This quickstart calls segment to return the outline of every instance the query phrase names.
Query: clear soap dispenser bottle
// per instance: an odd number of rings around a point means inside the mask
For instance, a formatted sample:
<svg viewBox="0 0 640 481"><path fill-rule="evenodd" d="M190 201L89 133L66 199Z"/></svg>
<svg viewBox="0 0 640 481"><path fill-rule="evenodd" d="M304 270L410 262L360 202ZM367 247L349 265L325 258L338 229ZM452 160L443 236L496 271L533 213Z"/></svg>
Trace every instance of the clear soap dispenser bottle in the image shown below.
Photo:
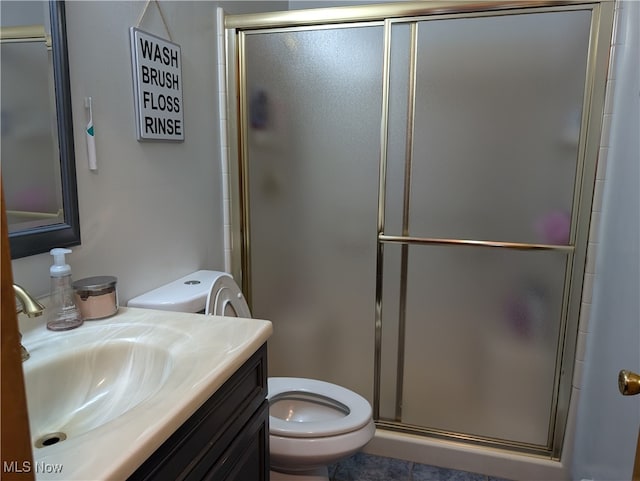
<svg viewBox="0 0 640 481"><path fill-rule="evenodd" d="M74 294L71 281L71 269L65 260L65 255L72 252L70 249L58 248L54 248L49 252L54 258L54 264L50 267L51 285L50 305L48 310L49 314L47 328L54 331L62 331L72 329L78 327L83 324L83 320L74 300Z"/></svg>

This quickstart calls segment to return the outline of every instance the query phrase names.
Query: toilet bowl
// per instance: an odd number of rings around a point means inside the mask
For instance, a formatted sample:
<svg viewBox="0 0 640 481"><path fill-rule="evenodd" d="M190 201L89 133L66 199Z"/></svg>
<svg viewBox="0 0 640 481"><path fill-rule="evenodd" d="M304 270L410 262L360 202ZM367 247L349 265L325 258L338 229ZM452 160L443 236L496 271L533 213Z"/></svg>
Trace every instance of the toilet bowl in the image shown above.
<svg viewBox="0 0 640 481"><path fill-rule="evenodd" d="M371 407L367 400L355 393L340 386L319 380L287 377L275 377L268 380L268 396L270 407L270 449L272 470L293 473L302 473L321 469L339 459L354 453L364 446L372 437L375 431Z"/></svg>
<svg viewBox="0 0 640 481"><path fill-rule="evenodd" d="M358 451L371 440L375 432L371 406L367 400L358 394L343 387L322 380L288 377L274 377L268 379L268 396L269 406L271 481L328 481L327 466ZM205 314L235 317L251 317L251 313L238 286L228 273L214 271L200 271L129 301L128 306L175 310L186 308L193 312L204 310Z"/></svg>

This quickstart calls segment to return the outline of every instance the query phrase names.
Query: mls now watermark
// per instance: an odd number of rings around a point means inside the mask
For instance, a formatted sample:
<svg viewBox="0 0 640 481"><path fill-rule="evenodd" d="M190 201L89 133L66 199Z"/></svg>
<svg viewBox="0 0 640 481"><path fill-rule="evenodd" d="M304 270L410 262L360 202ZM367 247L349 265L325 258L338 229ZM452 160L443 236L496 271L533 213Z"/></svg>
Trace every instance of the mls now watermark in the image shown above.
<svg viewBox="0 0 640 481"><path fill-rule="evenodd" d="M42 462L37 462L33 463L29 461L3 461L3 473L28 473L32 472L36 473L47 473L45 474L60 473L63 471L63 464L58 464Z"/></svg>

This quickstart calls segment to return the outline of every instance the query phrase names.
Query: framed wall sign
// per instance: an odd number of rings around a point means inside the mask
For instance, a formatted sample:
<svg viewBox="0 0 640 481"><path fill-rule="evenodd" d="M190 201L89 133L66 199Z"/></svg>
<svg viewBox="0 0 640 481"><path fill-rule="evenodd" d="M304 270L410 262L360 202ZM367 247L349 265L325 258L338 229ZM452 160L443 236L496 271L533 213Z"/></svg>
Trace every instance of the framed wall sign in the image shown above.
<svg viewBox="0 0 640 481"><path fill-rule="evenodd" d="M137 140L184 141L184 126L181 59L181 49L179 45L143 31L133 26L130 31L134 93L136 117L136 130Z"/></svg>

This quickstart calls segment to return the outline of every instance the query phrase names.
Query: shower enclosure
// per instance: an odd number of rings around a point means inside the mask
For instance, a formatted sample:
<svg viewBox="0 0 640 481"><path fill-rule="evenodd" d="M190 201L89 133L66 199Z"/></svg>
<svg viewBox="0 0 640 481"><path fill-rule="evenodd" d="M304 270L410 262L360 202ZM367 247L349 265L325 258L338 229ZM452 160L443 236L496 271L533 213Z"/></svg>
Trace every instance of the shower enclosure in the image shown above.
<svg viewBox="0 0 640 481"><path fill-rule="evenodd" d="M231 157L239 160L230 173L235 180L236 270L255 316L274 321L274 334L269 343L269 374L318 378L348 387L371 400L378 427L544 455L559 458L568 407L606 73L606 64L613 12L610 2L532 2L429 2L352 7L226 17L229 84L239 103L229 105Z"/></svg>

